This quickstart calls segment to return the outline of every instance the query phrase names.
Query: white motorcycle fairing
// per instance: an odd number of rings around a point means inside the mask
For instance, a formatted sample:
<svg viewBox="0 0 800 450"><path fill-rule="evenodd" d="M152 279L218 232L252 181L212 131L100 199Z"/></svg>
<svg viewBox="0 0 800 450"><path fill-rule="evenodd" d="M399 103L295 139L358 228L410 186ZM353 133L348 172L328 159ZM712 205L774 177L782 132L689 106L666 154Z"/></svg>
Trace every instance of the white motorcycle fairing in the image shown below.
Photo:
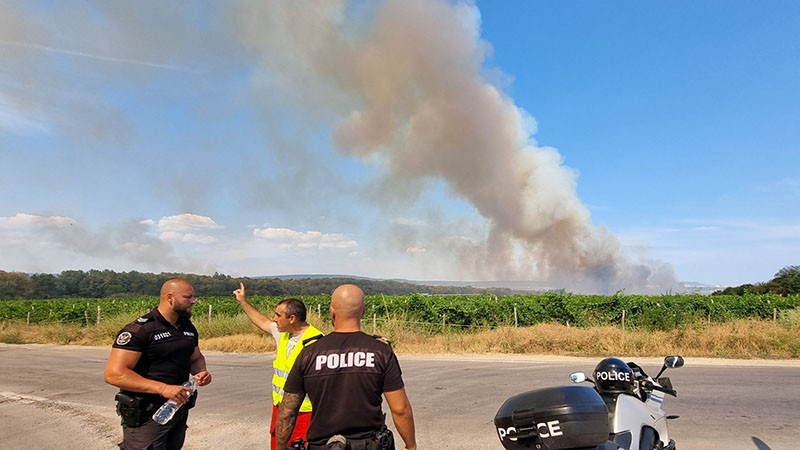
<svg viewBox="0 0 800 450"><path fill-rule="evenodd" d="M614 412L612 430L614 434L629 432L631 436L632 448L639 448L643 427L649 427L655 429L662 446L666 447L669 443L665 414L662 406L665 394L655 391L648 394L647 402L643 402L633 395L623 394L618 395Z"/></svg>

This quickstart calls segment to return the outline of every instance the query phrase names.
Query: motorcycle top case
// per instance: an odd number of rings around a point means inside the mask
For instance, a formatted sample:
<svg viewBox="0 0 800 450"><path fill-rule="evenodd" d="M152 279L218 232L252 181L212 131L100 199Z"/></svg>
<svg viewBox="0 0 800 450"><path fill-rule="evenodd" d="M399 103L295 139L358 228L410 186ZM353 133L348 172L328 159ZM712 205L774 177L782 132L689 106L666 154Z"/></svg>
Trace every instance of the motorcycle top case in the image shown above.
<svg viewBox="0 0 800 450"><path fill-rule="evenodd" d="M496 414L494 422L503 447L510 450L533 449L566 449L595 448L608 440L610 431L608 410L602 398L592 387L575 385L546 388L530 391L508 398Z"/></svg>

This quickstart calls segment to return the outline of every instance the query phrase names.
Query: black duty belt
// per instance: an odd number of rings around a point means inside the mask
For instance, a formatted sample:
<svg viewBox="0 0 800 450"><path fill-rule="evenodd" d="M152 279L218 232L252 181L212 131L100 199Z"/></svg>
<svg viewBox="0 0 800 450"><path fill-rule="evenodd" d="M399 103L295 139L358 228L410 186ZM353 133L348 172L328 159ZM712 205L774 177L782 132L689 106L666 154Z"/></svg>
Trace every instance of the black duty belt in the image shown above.
<svg viewBox="0 0 800 450"><path fill-rule="evenodd" d="M331 447L326 444L321 445L311 444L307 444L306 450L390 450L395 450L393 437L381 439L379 434L381 431L373 433L372 437L360 439L355 439L347 438L347 443L345 447L340 445ZM386 432L391 433L387 428Z"/></svg>

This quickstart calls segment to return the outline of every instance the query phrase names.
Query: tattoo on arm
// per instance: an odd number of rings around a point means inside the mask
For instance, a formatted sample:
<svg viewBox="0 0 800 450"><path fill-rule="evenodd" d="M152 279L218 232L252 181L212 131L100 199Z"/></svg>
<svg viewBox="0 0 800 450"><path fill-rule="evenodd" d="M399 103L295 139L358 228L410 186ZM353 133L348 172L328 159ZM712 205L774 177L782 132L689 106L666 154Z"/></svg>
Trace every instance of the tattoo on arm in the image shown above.
<svg viewBox="0 0 800 450"><path fill-rule="evenodd" d="M305 393L284 393L278 412L276 428L276 435L277 445L279 449L284 449L288 447L290 438L295 426L296 420L302 403L305 397Z"/></svg>

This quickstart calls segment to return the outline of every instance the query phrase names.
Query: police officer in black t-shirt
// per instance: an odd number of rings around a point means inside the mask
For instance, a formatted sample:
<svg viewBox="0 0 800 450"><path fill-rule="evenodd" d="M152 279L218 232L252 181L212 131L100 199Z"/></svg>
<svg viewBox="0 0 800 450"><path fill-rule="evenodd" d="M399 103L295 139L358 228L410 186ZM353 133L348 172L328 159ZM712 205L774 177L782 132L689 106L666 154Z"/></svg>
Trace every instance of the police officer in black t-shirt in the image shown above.
<svg viewBox="0 0 800 450"><path fill-rule="evenodd" d="M416 450L415 432L412 409L406 394L398 361L387 341L360 332L361 319L365 311L363 291L355 285L342 285L332 293L330 311L335 331L304 348L295 363L284 386L284 397L279 410L276 431L278 448L287 448L299 407L307 393L313 406L313 412L307 435L310 450L324 449L329 440L346 439L351 450L394 450L393 439L388 439L381 407L383 394L387 401L396 427L408 450Z"/></svg>
<svg viewBox="0 0 800 450"><path fill-rule="evenodd" d="M181 449L184 441L188 408L194 404L191 389L182 385L192 374L198 379L198 385L203 386L211 383L211 376L206 369L205 359L198 347L198 333L190 319L192 305L196 302L194 290L190 283L181 278L171 278L162 285L159 306L126 326L118 333L105 369L105 381L122 389L117 396L117 411L122 416L123 438L120 448L124 450L144 449L161 450ZM181 405L190 404L180 408L173 418L162 426L152 420L152 414L169 398Z"/></svg>

